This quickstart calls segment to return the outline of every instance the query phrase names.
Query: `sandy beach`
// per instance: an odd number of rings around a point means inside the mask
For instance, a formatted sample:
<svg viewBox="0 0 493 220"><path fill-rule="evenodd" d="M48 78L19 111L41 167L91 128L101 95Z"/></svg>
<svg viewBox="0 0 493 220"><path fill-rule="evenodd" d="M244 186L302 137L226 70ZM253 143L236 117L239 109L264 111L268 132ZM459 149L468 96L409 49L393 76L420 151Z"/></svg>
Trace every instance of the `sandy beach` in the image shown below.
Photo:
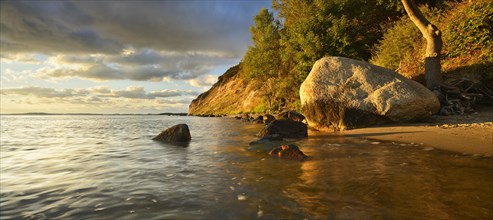
<svg viewBox="0 0 493 220"><path fill-rule="evenodd" d="M493 110L486 107L470 114L449 116L434 116L424 123L411 123L383 125L372 127L337 132L336 135L362 137L384 141L395 141L405 143L412 143L449 151L492 157L493 153Z"/></svg>

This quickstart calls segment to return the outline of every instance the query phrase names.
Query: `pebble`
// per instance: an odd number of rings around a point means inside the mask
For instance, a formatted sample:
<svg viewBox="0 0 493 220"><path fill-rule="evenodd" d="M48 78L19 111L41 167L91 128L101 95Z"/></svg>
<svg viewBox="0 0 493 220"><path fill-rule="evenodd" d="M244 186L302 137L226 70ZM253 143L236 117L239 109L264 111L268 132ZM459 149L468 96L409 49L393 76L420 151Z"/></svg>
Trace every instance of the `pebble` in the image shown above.
<svg viewBox="0 0 493 220"><path fill-rule="evenodd" d="M257 213L257 217L259 217L259 218L263 216L263 211L261 210L260 209Z"/></svg>
<svg viewBox="0 0 493 220"><path fill-rule="evenodd" d="M372 142L369 144L376 145L377 145L381 143L382 142Z"/></svg>
<svg viewBox="0 0 493 220"><path fill-rule="evenodd" d="M425 151L431 151L435 149L432 147L426 147L422 149Z"/></svg>
<svg viewBox="0 0 493 220"><path fill-rule="evenodd" d="M248 198L244 195L238 195L237 197L239 201L243 201L247 199Z"/></svg>

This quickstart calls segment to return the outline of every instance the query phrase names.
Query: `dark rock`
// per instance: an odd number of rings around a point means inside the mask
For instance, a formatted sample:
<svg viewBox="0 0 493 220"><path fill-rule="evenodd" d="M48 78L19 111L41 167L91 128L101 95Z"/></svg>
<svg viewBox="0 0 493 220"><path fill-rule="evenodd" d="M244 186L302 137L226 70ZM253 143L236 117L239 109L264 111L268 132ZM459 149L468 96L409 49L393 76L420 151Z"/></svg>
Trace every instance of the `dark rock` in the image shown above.
<svg viewBox="0 0 493 220"><path fill-rule="evenodd" d="M178 124L167 129L162 132L157 136L152 139L156 141L161 141L170 143L179 142L187 142L191 140L191 136L190 134L189 127L185 124Z"/></svg>
<svg viewBox="0 0 493 220"><path fill-rule="evenodd" d="M254 123L257 124L263 124L263 116L259 116L251 121Z"/></svg>
<svg viewBox="0 0 493 220"><path fill-rule="evenodd" d="M273 135L277 134L278 135L282 138L305 138L308 136L307 131L307 125L301 122L288 120L275 120L268 124L256 135L261 137L265 137L269 135Z"/></svg>
<svg viewBox="0 0 493 220"><path fill-rule="evenodd" d="M298 146L291 144L287 145L283 145L270 151L269 153L272 157L284 159L296 160L300 160L300 161L304 160L308 158L299 148Z"/></svg>
<svg viewBox="0 0 493 220"><path fill-rule="evenodd" d="M263 120L265 124L268 124L275 120L275 117L274 116L269 114L265 114L263 117Z"/></svg>
<svg viewBox="0 0 493 220"><path fill-rule="evenodd" d="M283 112L278 115L277 119L282 120L289 120L301 122L305 119L305 115L304 117L301 113L291 110L290 110Z"/></svg>
<svg viewBox="0 0 493 220"><path fill-rule="evenodd" d="M238 120L241 120L243 118L240 116L235 116L234 118Z"/></svg>

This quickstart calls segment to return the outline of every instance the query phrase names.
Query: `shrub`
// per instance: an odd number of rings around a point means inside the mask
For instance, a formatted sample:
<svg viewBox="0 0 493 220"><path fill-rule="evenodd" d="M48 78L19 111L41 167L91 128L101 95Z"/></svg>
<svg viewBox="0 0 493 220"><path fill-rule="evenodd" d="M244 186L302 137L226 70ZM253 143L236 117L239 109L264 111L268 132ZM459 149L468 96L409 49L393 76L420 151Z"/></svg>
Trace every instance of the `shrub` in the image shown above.
<svg viewBox="0 0 493 220"><path fill-rule="evenodd" d="M488 79L493 79L493 4L488 0L479 0L472 3L460 5L450 13L449 18L445 20L446 27L443 31L444 50L443 51L443 70L446 72L458 72L462 74L473 73L479 74ZM467 66L471 68L463 68Z"/></svg>
<svg viewBox="0 0 493 220"><path fill-rule="evenodd" d="M420 75L424 73L424 51L426 42L419 30L409 18L406 14L399 20L383 28L388 28L380 42L375 46L372 59L371 58L370 63L388 68L394 70L402 75L412 79L417 79ZM425 7L421 7L420 9L430 21L435 24L438 24L441 17L438 10L431 10Z"/></svg>
<svg viewBox="0 0 493 220"><path fill-rule="evenodd" d="M493 62L493 55L492 51L493 43L493 4L488 0L481 0L462 6L463 9L455 11L447 23L447 27L443 30L444 52L444 58L452 58L467 55L478 55L486 61Z"/></svg>

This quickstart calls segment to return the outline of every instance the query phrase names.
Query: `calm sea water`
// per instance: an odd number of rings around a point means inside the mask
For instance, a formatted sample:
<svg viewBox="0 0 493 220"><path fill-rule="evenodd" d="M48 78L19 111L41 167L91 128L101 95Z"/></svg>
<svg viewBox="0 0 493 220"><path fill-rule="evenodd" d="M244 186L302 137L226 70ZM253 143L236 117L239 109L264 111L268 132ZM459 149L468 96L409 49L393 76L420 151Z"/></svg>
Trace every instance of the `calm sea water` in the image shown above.
<svg viewBox="0 0 493 220"><path fill-rule="evenodd" d="M266 152L282 143L248 146L262 126L244 123L228 118L171 117L167 116L1 116L0 181L0 219L375 219L493 219L493 159L450 153L431 149L425 146L411 146L399 143L382 143L364 139L313 134L309 139L288 142L296 144L313 159L303 162L270 159ZM163 129L179 123L187 123L191 130L192 140L188 147L172 146L150 140Z"/></svg>

